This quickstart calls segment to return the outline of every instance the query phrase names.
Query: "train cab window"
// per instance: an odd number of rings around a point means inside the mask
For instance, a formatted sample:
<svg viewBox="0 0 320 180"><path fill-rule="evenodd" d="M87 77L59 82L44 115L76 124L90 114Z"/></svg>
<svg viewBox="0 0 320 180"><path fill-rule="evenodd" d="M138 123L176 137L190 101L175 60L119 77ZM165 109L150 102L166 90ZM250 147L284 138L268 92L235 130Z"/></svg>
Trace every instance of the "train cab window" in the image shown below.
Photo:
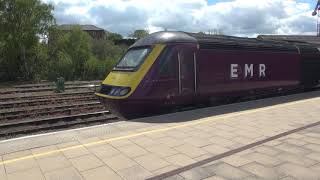
<svg viewBox="0 0 320 180"><path fill-rule="evenodd" d="M193 75L194 71L194 56L193 52L188 49L181 49L179 53L180 58L181 62L181 71L182 71L181 73L185 75Z"/></svg>
<svg viewBox="0 0 320 180"><path fill-rule="evenodd" d="M172 48L166 50L166 51L161 58L162 58L160 66L160 78L175 78L177 73L176 68L177 70L177 64L178 58L177 51L174 49L170 49Z"/></svg>
<svg viewBox="0 0 320 180"><path fill-rule="evenodd" d="M150 48L136 48L128 51L122 58L115 67L114 70L133 70L140 66L143 62L152 49Z"/></svg>

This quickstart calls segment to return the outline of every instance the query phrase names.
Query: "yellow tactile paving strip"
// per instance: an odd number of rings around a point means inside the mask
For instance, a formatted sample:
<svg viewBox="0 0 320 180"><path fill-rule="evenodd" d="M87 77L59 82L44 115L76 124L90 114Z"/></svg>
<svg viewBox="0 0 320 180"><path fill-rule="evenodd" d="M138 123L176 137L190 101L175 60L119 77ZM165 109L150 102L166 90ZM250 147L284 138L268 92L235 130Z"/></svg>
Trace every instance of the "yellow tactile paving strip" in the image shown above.
<svg viewBox="0 0 320 180"><path fill-rule="evenodd" d="M214 117L210 117L188 123L186 123L179 125L153 130L130 134L113 138L87 143L81 145L77 145L65 148L45 152L26 156L18 158L11 159L0 162L0 165L4 165L12 163L30 159L40 157L44 157L53 154L70 150L72 150L84 147L88 147L111 142L137 137L145 135L153 134L181 128L191 126L202 124L218 120L227 121L226 117L227 118L231 118L236 117L241 115L245 115L254 113L264 111L290 106L307 102L310 102L320 100L319 96L318 98L314 98L305 100L300 100L292 102L266 107L249 110L221 115L216 116Z"/></svg>

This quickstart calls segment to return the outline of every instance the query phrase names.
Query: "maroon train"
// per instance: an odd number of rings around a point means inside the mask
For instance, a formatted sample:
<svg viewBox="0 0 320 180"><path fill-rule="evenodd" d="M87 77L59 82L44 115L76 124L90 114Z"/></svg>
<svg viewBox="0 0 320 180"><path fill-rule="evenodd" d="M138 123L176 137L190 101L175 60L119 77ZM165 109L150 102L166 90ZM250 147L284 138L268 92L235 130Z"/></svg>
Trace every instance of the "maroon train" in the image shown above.
<svg viewBox="0 0 320 180"><path fill-rule="evenodd" d="M163 109L180 107L186 105L212 102L221 99L271 94L299 88L310 88L319 84L320 76L320 51L315 45L299 42L293 42L275 41L246 38L197 34L182 32L158 32L136 42L121 59L102 84L100 89L96 94L107 107L113 111L121 114L126 117L145 115L151 112L158 112Z"/></svg>

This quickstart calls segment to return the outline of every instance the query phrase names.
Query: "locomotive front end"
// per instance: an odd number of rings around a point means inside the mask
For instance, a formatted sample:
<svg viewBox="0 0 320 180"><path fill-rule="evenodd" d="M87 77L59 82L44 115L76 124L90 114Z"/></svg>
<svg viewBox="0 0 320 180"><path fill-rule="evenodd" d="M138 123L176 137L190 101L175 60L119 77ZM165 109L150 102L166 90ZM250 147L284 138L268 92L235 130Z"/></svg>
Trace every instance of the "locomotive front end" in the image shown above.
<svg viewBox="0 0 320 180"><path fill-rule="evenodd" d="M156 44L157 45L141 46L135 47L131 47L127 52L120 60L106 78L101 85L99 89L96 93L100 100L106 107L111 112L124 117L131 117L142 113L148 108L145 102L146 97L142 97L139 95L144 89L139 87L140 84L161 52L164 48L164 45Z"/></svg>

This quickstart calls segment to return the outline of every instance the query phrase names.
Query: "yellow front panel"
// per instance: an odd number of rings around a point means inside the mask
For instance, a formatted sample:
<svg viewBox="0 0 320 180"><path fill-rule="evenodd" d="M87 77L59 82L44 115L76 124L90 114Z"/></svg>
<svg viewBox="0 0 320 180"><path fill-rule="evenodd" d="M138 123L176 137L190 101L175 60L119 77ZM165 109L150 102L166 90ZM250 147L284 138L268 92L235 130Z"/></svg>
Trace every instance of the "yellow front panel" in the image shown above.
<svg viewBox="0 0 320 180"><path fill-rule="evenodd" d="M146 59L137 71L133 72L128 72L112 71L102 83L106 85L126 87L130 87L131 89L130 93L128 95L121 97L110 96L98 93L95 94L102 97L106 97L112 99L122 99L126 98L132 94L138 86L149 70L153 64L165 47L165 45L161 44L157 44L150 53Z"/></svg>

